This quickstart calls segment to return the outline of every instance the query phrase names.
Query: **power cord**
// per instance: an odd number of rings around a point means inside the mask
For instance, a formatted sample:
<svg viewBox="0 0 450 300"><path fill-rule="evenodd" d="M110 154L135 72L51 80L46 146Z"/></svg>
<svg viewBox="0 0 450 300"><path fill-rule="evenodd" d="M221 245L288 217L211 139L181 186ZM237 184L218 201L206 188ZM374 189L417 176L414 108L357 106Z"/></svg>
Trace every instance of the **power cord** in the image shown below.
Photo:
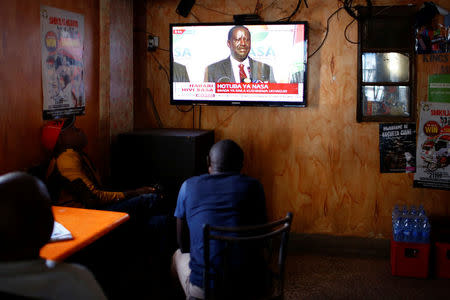
<svg viewBox="0 0 450 300"><path fill-rule="evenodd" d="M329 27L330 19L341 10L345 8L343 7L341 7L336 10L329 16L327 20L327 24L325 36L318 48L310 55L307 57L310 58L314 55L320 50L327 38L329 30Z"/></svg>

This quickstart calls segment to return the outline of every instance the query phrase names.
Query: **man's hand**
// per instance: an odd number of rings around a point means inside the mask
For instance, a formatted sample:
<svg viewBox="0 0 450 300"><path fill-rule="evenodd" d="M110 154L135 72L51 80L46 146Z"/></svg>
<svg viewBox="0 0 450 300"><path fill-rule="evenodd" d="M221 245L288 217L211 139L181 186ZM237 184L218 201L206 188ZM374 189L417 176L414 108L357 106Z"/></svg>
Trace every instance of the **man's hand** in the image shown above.
<svg viewBox="0 0 450 300"><path fill-rule="evenodd" d="M157 191L156 188L152 187L143 187L133 190L124 192L125 196L125 198L129 198L138 196L143 194L154 193Z"/></svg>

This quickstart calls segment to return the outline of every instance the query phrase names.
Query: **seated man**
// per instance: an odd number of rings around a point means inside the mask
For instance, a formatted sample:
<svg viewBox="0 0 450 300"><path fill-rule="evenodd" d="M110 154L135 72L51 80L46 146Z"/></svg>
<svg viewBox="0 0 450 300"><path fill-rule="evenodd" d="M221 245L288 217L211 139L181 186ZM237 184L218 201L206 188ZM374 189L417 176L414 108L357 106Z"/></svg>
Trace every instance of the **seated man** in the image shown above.
<svg viewBox="0 0 450 300"><path fill-rule="evenodd" d="M203 256L203 239L202 228L203 224L232 227L266 223L265 197L262 185L257 180L241 174L240 171L243 165L243 151L233 140L222 140L213 145L208 155L208 170L209 174L193 177L185 181L181 187L178 198L175 213L177 220L177 236L179 248L173 256L172 263L187 297L204 298L203 283L203 273L204 269ZM211 257L218 257L221 250L219 245L211 245ZM220 262L216 259L212 263L215 270L220 273Z"/></svg>
<svg viewBox="0 0 450 300"><path fill-rule="evenodd" d="M110 235L115 238L109 238L111 245L102 245L100 252L105 265L109 268L109 261L122 264L124 269L130 270L132 276L137 276L137 269L145 273L159 273L158 269L165 270L169 269L170 259L168 232L169 221L168 214L163 207L162 199L154 187L144 187L129 191L111 191L103 187L98 174L90 159L83 151L87 143L87 138L82 130L74 126L74 119L68 119L63 122L59 121L48 122L42 133L42 140L47 149L54 152L47 173L47 183L54 205L67 206L125 212L130 215L130 220L121 226ZM94 255L92 267L90 262L83 261L97 274L98 255ZM123 272L119 276L125 276L124 280L129 280L134 286L137 282ZM102 266L98 268L109 276L111 272L105 272ZM105 290L109 297L110 292ZM103 280L99 277L100 283ZM114 276L116 281L118 276Z"/></svg>
<svg viewBox="0 0 450 300"><path fill-rule="evenodd" d="M40 250L49 240L52 232L54 221L50 203L50 197L44 184L36 178L25 173L15 172L0 176L0 238L1 242L0 253L0 296L12 295L44 299L106 299L105 295L92 274L85 268L80 265L54 262L40 258L39 254Z"/></svg>

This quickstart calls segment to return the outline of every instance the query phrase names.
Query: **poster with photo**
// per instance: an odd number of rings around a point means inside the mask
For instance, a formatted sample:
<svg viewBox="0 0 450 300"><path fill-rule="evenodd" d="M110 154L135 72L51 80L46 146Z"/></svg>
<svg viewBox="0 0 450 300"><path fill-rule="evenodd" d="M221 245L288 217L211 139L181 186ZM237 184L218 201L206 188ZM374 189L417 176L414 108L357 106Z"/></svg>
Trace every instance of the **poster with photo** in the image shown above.
<svg viewBox="0 0 450 300"><path fill-rule="evenodd" d="M84 22L83 15L47 6L41 5L40 14L41 40L42 78L43 90L43 118L46 120L59 118L74 115L81 115L85 113L84 69L83 58Z"/></svg>
<svg viewBox="0 0 450 300"><path fill-rule="evenodd" d="M386 123L382 124L379 124L380 171L382 173L414 173L416 168L415 154L416 146L416 124L414 123L395 124L391 123Z"/></svg>
<svg viewBox="0 0 450 300"><path fill-rule="evenodd" d="M416 156L416 173L414 177L414 187L420 187L450 190L450 103L428 102L422 102L420 110L420 121L418 129L418 136Z"/></svg>

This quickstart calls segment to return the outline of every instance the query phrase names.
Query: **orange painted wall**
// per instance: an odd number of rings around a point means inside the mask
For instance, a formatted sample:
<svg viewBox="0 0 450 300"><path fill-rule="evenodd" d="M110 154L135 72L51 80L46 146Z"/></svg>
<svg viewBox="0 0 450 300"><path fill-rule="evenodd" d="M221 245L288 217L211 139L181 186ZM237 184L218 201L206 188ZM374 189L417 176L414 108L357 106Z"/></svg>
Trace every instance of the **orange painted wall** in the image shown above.
<svg viewBox="0 0 450 300"><path fill-rule="evenodd" d="M167 70L169 66L169 52L161 50L147 54L147 86L154 96L156 106L164 126L170 128L192 128L193 121L196 127L215 130L216 139L230 138L239 143L244 150L246 157L244 172L259 179L264 184L268 205L269 215L273 218L284 216L287 211L294 212L293 231L299 233L320 233L388 238L391 233L391 210L395 204L423 204L429 214L450 215L450 192L430 189L416 189L412 187L413 174L379 174L378 123L356 123L356 112L357 46L347 42L344 37L344 28L353 20L343 9L331 18L328 38L319 52L308 60L308 108L228 107L201 107L201 120L198 106L193 120L193 112L184 113L169 104L169 86L167 77L160 64ZM253 13L256 3L261 3L260 14L267 21L289 16L296 6L297 1L263 1L237 0L200 2L192 8L192 14L185 19L175 13L179 1L154 0L147 3L147 31L160 37L160 48L169 49L169 24L187 22L231 22L233 14ZM341 1L323 1L308 1L309 9L302 3L300 11L291 19L309 21L310 53L318 47L325 35L327 18L341 5ZM150 106L140 103L140 107L147 108L135 113L135 127L158 127ZM349 28L348 35L351 40L357 40L357 26L354 22ZM374 5L406 4L406 1L373 1ZM450 10L448 1L433 1Z"/></svg>
<svg viewBox="0 0 450 300"><path fill-rule="evenodd" d="M40 35L40 4L47 5L67 10L84 15L85 28L84 39L85 88L86 92L86 115L78 118L77 125L85 130L90 142L87 151L96 162L102 156L96 150L99 146L98 132L99 94L99 73L98 69L99 61L99 7L98 1L83 0L48 0L44 1L26 0L0 1L0 174L10 171L26 169L30 166L41 162L45 155L40 143L40 130L44 122L42 118L42 99Z"/></svg>

